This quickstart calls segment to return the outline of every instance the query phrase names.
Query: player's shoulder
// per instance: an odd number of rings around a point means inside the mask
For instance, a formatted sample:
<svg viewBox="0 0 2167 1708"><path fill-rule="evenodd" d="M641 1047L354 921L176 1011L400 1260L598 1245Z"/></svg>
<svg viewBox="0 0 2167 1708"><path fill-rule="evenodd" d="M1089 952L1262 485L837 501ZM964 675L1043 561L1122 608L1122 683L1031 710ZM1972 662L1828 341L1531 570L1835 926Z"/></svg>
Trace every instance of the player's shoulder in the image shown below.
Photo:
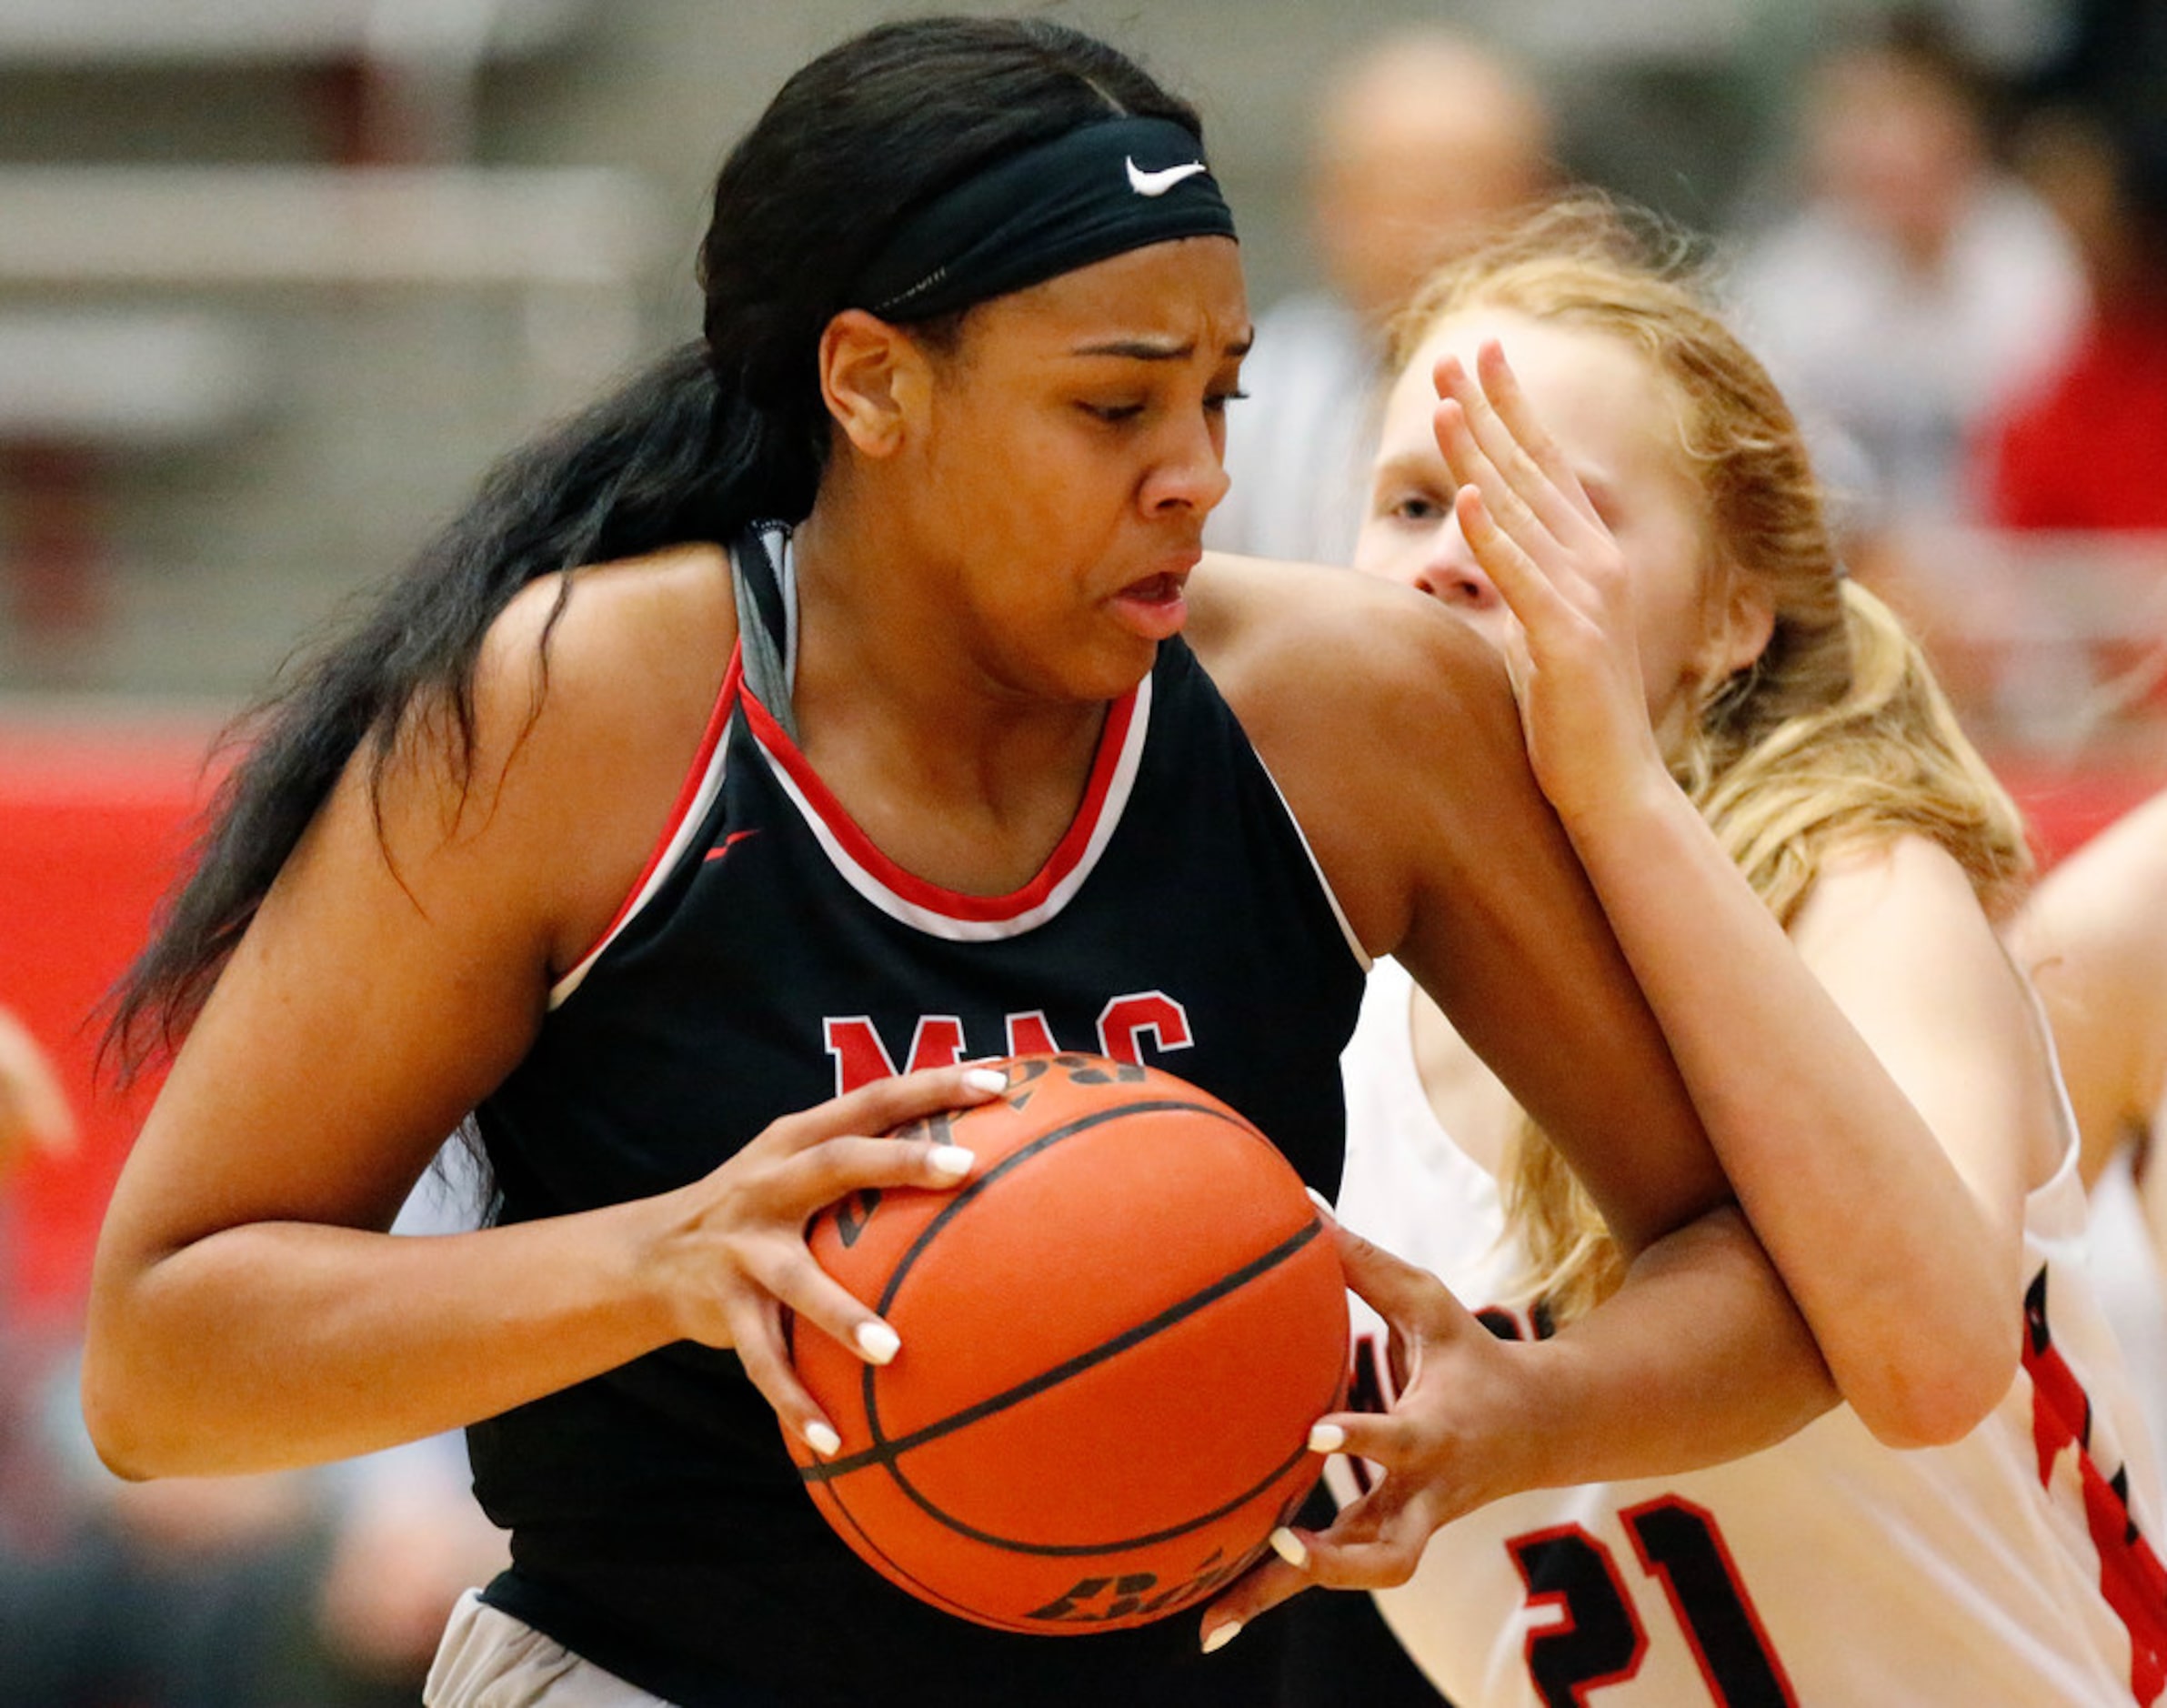
<svg viewBox="0 0 2167 1708"><path fill-rule="evenodd" d="M1961 861L1937 839L1917 831L1904 830L1839 845L1824 856L1802 915L1856 922L1897 910L1923 909L1985 920L1975 887Z"/></svg>
<svg viewBox="0 0 2167 1708"><path fill-rule="evenodd" d="M681 768L697 746L726 674L735 632L726 560L709 547L544 577L520 589L488 624L460 692L431 690L408 701L368 770L380 802L435 802L446 824L464 824L467 838L486 838L492 824L509 836L547 830L554 814L592 815L620 800L644 824L649 794L673 799Z"/></svg>
<svg viewBox="0 0 2167 1708"><path fill-rule="evenodd" d="M1404 731L1469 699L1510 708L1502 663L1476 632L1434 600L1394 583L1343 568L1209 554L1195 578L1190 639L1201 660L1248 721L1271 722L1290 712L1307 723L1339 713L1363 723L1384 719Z"/></svg>
<svg viewBox="0 0 2167 1708"><path fill-rule="evenodd" d="M525 742L538 734L559 738L586 730L658 723L666 728L693 715L703 724L725 673L737 634L727 559L713 546L693 545L628 560L584 567L539 578L522 588L491 623L475 664L474 693L479 746Z"/></svg>
<svg viewBox="0 0 2167 1708"><path fill-rule="evenodd" d="M727 558L713 547L691 547L545 578L521 589L490 625L474 668L470 725L465 738L447 722L451 708L438 704L407 731L413 779L448 803L447 819L478 859L497 860L505 889L539 896L552 917L551 964L563 968L597 935L628 890L693 762L726 679L736 631Z"/></svg>
<svg viewBox="0 0 2167 1708"><path fill-rule="evenodd" d="M2070 854L2042 878L2011 925L2010 937L2020 961L2040 980L2042 990L2078 1000L2086 1010L2084 1024L2150 1029L2167 1008L2167 791L2137 807Z"/></svg>
<svg viewBox="0 0 2167 1708"><path fill-rule="evenodd" d="M1791 923L1791 935L1809 961L1824 969L1833 959L1955 973L1967 966L1998 982L2005 964L1995 929L1970 874L1957 857L1929 835L1907 831L1838 848L1826 857L1807 899Z"/></svg>
<svg viewBox="0 0 2167 1708"><path fill-rule="evenodd" d="M632 559L589 565L537 578L517 593L492 624L481 655L481 668L493 673L526 671L538 654L546 653L551 670L576 673L643 659L666 668L672 659L712 658L717 641L725 658L735 637L735 616L727 558L715 546L697 542Z"/></svg>
<svg viewBox="0 0 2167 1708"><path fill-rule="evenodd" d="M1483 829L1546 811L1527 764L1520 723L1500 658L1471 628L1421 594L1344 568L1209 558L1194 581L1192 644L1287 801L1361 941L1378 950L1400 942L1418 895L1483 881Z"/></svg>

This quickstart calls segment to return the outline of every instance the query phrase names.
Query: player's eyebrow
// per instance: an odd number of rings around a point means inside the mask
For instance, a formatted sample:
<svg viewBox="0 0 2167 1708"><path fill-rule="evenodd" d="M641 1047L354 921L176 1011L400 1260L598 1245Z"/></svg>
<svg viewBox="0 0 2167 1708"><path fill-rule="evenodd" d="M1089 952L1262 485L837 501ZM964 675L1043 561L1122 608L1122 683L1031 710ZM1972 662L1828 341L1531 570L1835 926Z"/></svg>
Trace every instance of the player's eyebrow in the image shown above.
<svg viewBox="0 0 2167 1708"><path fill-rule="evenodd" d="M1374 489L1389 484L1423 484L1453 489L1457 485L1440 453L1433 450L1405 450L1379 458L1372 471L1371 485Z"/></svg>
<svg viewBox="0 0 2167 1708"><path fill-rule="evenodd" d="M1145 361L1185 361L1195 355L1198 347L1194 340L1179 344L1147 337L1114 339L1074 347L1072 355L1089 357L1109 357ZM1229 360L1245 357L1254 345L1253 330L1239 341L1229 344L1223 353Z"/></svg>

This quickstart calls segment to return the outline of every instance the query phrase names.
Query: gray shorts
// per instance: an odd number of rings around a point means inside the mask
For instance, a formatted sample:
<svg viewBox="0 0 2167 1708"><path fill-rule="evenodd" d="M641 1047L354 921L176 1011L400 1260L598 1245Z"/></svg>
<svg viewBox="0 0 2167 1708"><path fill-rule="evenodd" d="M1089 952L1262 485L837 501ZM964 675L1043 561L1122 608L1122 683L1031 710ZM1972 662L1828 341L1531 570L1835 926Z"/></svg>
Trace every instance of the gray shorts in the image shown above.
<svg viewBox="0 0 2167 1708"><path fill-rule="evenodd" d="M449 1620L424 1690L425 1708L670 1708L668 1703L587 1662L518 1620L482 1602L478 1591L469 1590L461 1596Z"/></svg>

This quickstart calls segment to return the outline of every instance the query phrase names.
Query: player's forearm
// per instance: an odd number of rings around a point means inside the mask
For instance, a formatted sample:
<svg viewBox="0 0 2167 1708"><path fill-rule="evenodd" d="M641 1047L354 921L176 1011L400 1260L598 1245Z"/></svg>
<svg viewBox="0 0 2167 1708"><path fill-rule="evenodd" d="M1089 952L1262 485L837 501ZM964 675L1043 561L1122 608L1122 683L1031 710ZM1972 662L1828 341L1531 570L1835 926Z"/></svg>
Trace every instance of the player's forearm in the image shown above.
<svg viewBox="0 0 2167 1708"><path fill-rule="evenodd" d="M124 1275L102 1273L94 1292L83 1379L85 1414L97 1449L115 1472L129 1477L236 1472L316 1462L373 1451L467 1424L612 1368L671 1339L667 1312L642 1272L662 1199L547 1221L451 1236L404 1237L304 1223L256 1223L222 1231Z"/></svg>
<svg viewBox="0 0 2167 1708"><path fill-rule="evenodd" d="M1772 1446L1827 1411L1839 1397L1805 1321L1738 1211L1716 1211L1649 1247L1611 1299L1550 1340L1527 1345L1525 1354L1539 1361L1545 1414L1532 1432L1540 1454L1523 1486L1548 1487L1680 1473Z"/></svg>
<svg viewBox="0 0 2167 1708"><path fill-rule="evenodd" d="M1878 1436L1902 1446L1948 1440L1970 1428L2004 1392L2016 1361L2015 1256L1925 1120L1802 959L1685 797L1666 783L1600 826L1572 826L1572 835L1743 1209L1812 1328L1844 1396Z"/></svg>

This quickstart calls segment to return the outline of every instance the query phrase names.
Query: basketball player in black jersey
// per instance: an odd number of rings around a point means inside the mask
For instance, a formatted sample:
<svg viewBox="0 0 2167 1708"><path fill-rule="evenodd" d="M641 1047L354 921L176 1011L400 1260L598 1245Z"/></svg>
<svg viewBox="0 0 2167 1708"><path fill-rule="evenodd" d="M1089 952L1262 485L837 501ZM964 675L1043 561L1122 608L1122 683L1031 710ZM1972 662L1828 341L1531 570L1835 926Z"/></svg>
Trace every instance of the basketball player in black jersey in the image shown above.
<svg viewBox="0 0 2167 1708"><path fill-rule="evenodd" d="M1222 424L1251 335L1233 231L1190 111L1111 49L1045 22L922 20L873 30L795 75L722 168L702 260L704 337L506 467L400 586L271 707L120 1012L124 1040L185 1040L113 1201L95 1283L84 1394L99 1450L125 1476L232 1472L329 1459L467 1424L484 1504L512 1531L514 1567L454 1620L431 1703L1200 1704L1269 1701L1270 1628L1206 1655L1195 1619L1063 1642L988 1632L921 1607L851 1557L798 1488L774 1418L818 1450L834 1439L782 1356L781 1312L882 1360L893 1335L812 1263L801 1230L816 1208L867 1186L953 1186L971 1158L867 1135L984 1094L969 1059L1053 1043L1159 1061L1241 1107L1329 1193L1340 1166L1336 1055L1354 1020L1363 956L1400 954L1580 1170L1637 1266L1614 1301L1524 1364L1523 1386L1423 1384L1398 1422L1435 1482L1394 1478L1379 1572L1402 1571L1448 1512L1572 1463L1574 1441L1694 1434L1712 1454L1771 1441L1828 1402L1818 1354L1742 1221L1570 847L1530 778L1509 688L1488 648L1429 600L1331 571L1199 560L1201 521L1223 491ZM444 1135L473 1117L498 1201L482 1231L420 1241L383 1232ZM1668 1394L1636 1378L1633 1348L1682 1333L1708 1350L1701 1384Z"/></svg>

